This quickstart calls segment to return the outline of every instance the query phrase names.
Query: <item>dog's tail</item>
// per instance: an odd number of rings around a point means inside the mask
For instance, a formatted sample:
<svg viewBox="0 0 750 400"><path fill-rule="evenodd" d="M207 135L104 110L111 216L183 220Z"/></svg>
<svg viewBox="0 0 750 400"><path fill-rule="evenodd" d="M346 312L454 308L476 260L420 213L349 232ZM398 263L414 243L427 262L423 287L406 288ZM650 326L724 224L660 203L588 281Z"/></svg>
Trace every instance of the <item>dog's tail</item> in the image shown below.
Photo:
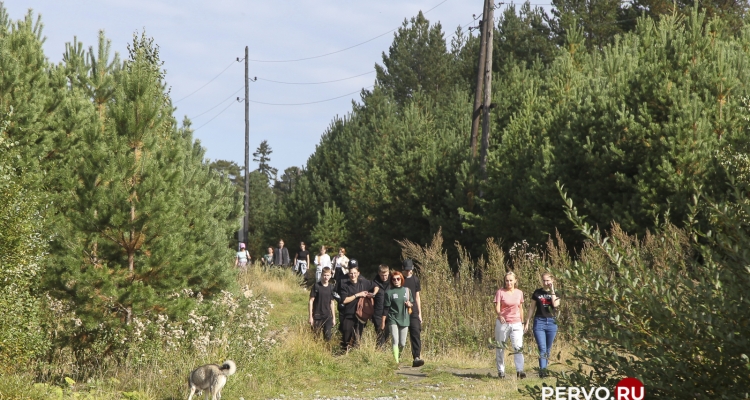
<svg viewBox="0 0 750 400"><path fill-rule="evenodd" d="M229 376L234 374L236 371L236 364L231 360L227 360L221 365L220 369L225 376Z"/></svg>

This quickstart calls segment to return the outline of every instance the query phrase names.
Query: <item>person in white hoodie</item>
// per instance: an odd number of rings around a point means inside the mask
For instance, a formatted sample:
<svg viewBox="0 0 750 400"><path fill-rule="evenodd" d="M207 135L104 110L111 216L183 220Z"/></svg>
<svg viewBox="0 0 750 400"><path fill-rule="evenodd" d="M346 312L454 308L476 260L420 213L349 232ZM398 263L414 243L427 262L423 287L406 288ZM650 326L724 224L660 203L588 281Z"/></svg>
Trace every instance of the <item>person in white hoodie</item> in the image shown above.
<svg viewBox="0 0 750 400"><path fill-rule="evenodd" d="M319 282L322 274L323 268L327 267L330 268L332 267L331 260L330 256L326 254L327 249L325 245L321 246L319 255L315 256L314 263L316 266L316 282Z"/></svg>

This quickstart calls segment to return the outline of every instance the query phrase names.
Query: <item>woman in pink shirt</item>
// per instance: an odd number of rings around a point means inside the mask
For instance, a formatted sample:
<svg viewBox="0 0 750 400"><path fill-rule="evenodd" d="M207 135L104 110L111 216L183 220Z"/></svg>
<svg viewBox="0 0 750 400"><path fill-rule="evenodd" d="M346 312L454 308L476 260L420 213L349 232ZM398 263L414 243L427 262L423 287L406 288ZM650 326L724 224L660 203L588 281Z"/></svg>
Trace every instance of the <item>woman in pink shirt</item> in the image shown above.
<svg viewBox="0 0 750 400"><path fill-rule="evenodd" d="M514 272L511 271L506 273L504 280L505 286L496 292L494 300L497 317L495 325L496 357L496 363L499 378L505 378L505 373L504 350L506 346L506 342L509 338L512 347L517 374L517 378L522 379L526 377L524 370L524 358L522 353L523 325L523 309L522 304L524 301L522 291L517 288L517 280Z"/></svg>

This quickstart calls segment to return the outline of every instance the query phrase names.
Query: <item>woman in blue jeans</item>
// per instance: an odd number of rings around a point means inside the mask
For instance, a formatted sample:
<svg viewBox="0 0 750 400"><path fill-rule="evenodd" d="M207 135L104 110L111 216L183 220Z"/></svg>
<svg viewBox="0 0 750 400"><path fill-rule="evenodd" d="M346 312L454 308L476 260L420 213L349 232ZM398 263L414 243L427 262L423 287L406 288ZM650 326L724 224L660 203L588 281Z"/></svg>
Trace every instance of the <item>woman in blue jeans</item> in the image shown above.
<svg viewBox="0 0 750 400"><path fill-rule="evenodd" d="M560 304L560 299L556 296L554 288L554 282L551 274L547 272L542 275L543 287L535 290L532 295L527 315L528 315L524 328L524 332L528 331L530 319L534 317L533 332L538 346L539 354L539 359L540 377L546 376L548 363L552 345L558 329L554 314L555 310Z"/></svg>

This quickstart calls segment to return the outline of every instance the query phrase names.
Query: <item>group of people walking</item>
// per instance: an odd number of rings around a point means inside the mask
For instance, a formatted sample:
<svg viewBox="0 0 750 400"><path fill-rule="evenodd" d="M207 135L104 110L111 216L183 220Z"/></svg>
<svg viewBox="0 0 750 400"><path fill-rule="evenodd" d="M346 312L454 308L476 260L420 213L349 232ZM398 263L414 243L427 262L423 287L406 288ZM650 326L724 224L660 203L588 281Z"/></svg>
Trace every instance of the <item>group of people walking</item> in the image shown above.
<svg viewBox="0 0 750 400"><path fill-rule="evenodd" d="M377 273L371 281L361 276L359 262L355 259L347 259L346 265L339 263L341 256L345 257L345 249L340 249L337 262L332 262L335 273L331 266L323 266L321 273L321 279L315 283L310 293L309 308L309 323L316 331L320 331L327 342L332 338L332 329L338 317L342 351L347 351L359 344L364 328L371 321L376 335L378 348L384 346L389 334L392 340L392 349L395 360L399 362L408 336L411 344L412 366L417 367L424 365L421 355L421 326L422 322L421 301L421 285L418 278L414 273L413 261L407 259L402 264L402 271L392 271L388 265L380 265ZM335 276L339 276L333 284L330 280ZM370 311L363 310L371 307Z"/></svg>
<svg viewBox="0 0 750 400"><path fill-rule="evenodd" d="M371 281L361 276L359 262L347 257L345 248L341 248L333 258L328 255L326 246L321 246L317 255L311 256L316 269L315 282L311 290L308 309L309 323L315 331L320 331L327 342L331 340L333 327L338 319L342 338L341 347L344 352L358 345L364 328L371 321L376 334L378 347L383 347L390 336L394 358L398 363L409 336L414 368L425 363L421 358L421 333L422 319L421 286L419 279L415 274L412 260L403 260L401 271L394 271L386 265L379 265L377 273ZM531 328L538 347L540 376L546 376L551 348L557 333L555 311L560 305L560 299L555 292L553 276L549 273L542 274L542 286L533 292L524 318L524 294L518 287L518 280L514 272L506 272L503 287L497 290L494 297L496 317L493 345L496 349L496 367L500 378L505 378L505 352L507 348L513 356L518 379L527 377L524 370L523 337ZM292 266L294 271L304 276L307 272L311 257L304 242L300 243L300 249L291 259L282 239L277 248L269 247L261 262L267 266ZM243 268L251 259L242 243L234 264ZM363 308L373 308L366 313Z"/></svg>
<svg viewBox="0 0 750 400"><path fill-rule="evenodd" d="M523 349L523 336L529 329L529 325L533 316L532 329L539 352L539 363L540 377L546 376L551 348L557 332L557 326L555 316L555 309L560 306L560 299L555 292L553 279L551 273L543 273L542 278L543 286L532 293L531 299L524 323L524 293L518 288L518 281L514 272L510 271L504 276L504 286L497 291L494 298L495 308L497 315L495 326L496 365L499 378L505 378L505 349L509 347L514 357L517 378L521 379L525 378ZM510 340L510 347L506 344Z"/></svg>

